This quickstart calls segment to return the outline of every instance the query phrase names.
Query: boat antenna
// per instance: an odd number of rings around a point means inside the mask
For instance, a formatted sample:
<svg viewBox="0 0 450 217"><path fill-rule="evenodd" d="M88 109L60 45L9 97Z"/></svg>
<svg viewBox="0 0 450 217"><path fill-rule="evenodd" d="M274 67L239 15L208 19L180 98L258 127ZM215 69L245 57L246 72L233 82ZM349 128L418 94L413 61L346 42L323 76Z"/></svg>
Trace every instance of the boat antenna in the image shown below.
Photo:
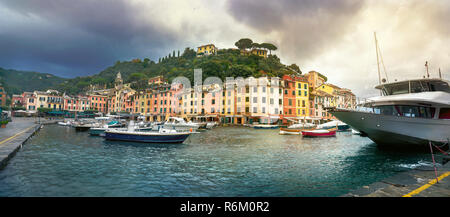
<svg viewBox="0 0 450 217"><path fill-rule="evenodd" d="M428 61L426 61L425 66L426 68L427 78L429 78L428 63Z"/></svg>
<svg viewBox="0 0 450 217"><path fill-rule="evenodd" d="M442 79L441 71L439 67L439 78Z"/></svg>

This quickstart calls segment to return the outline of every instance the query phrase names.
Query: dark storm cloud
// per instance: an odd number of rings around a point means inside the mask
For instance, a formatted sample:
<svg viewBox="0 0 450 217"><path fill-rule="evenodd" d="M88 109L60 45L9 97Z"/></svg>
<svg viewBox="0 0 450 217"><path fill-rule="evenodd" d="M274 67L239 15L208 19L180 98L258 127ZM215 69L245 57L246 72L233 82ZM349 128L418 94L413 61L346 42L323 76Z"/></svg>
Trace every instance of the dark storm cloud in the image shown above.
<svg viewBox="0 0 450 217"><path fill-rule="evenodd" d="M271 33L275 32L278 37L275 42L282 49L284 54L293 58L312 58L323 51L334 42L338 40L354 27L355 16L363 6L363 2L358 0L344 0L340 1L332 0L281 0L277 1L267 0L250 0L246 1L236 0L228 0L228 11L234 17L236 21L243 23L258 30L262 33Z"/></svg>
<svg viewBox="0 0 450 217"><path fill-rule="evenodd" d="M17 21L18 25L2 25L8 27L0 30L0 46L2 50L0 54L0 67L29 68L66 76L74 76L98 73L107 66L111 65L117 60L125 60L137 57L143 57L158 58L161 54L159 50L169 46L171 42L176 41L177 37L167 29L153 21L142 19L142 15L145 11L137 5L131 5L123 1L114 0L106 1L91 1L87 0L67 1L48 0L34 1L17 0L13 1L5 0L0 0L0 7L6 8L16 15L15 18L30 21L21 23ZM0 25L4 22L15 23L3 17L0 21Z"/></svg>

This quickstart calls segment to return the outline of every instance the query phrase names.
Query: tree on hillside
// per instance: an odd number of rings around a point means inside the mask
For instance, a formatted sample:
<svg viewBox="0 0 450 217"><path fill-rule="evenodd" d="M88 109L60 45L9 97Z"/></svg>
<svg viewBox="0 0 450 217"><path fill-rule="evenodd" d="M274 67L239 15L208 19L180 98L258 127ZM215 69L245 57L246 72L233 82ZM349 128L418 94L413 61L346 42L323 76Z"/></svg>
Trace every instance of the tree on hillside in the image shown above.
<svg viewBox="0 0 450 217"><path fill-rule="evenodd" d="M147 76L143 73L139 72L131 73L128 79L131 84L132 82L132 85L131 85L133 89L141 90L145 88L148 82L148 80Z"/></svg>
<svg viewBox="0 0 450 217"><path fill-rule="evenodd" d="M299 66L294 63L295 64L291 64L289 67L290 69L298 73L302 74L302 72L299 67Z"/></svg>
<svg viewBox="0 0 450 217"><path fill-rule="evenodd" d="M182 55L182 57L186 58L187 59L191 59L196 57L196 52L192 49L191 49L188 47L186 47Z"/></svg>
<svg viewBox="0 0 450 217"><path fill-rule="evenodd" d="M258 49L261 48L261 44L257 43L252 43L252 46L250 47Z"/></svg>
<svg viewBox="0 0 450 217"><path fill-rule="evenodd" d="M277 47L274 45L270 43L263 43L262 42L261 47L266 49L269 50L270 54L271 54L272 49L273 51L277 50Z"/></svg>
<svg viewBox="0 0 450 217"><path fill-rule="evenodd" d="M247 38L242 38L244 39L241 39L235 43L235 46L239 48L240 50L244 50L252 47L253 41L251 39Z"/></svg>

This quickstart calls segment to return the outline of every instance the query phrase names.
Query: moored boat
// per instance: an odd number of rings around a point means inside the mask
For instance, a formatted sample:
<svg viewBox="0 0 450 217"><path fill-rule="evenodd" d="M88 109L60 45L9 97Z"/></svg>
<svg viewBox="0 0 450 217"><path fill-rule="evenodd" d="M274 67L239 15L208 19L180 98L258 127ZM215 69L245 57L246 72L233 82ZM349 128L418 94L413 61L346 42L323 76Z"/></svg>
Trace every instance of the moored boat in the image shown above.
<svg viewBox="0 0 450 217"><path fill-rule="evenodd" d="M314 130L306 130L301 132L303 137L331 137L336 135L336 130L332 130L320 129L316 130L318 129Z"/></svg>
<svg viewBox="0 0 450 217"><path fill-rule="evenodd" d="M302 131L302 129L294 129L284 128L280 128L280 130L279 134L282 135L300 135Z"/></svg>
<svg viewBox="0 0 450 217"><path fill-rule="evenodd" d="M161 129L157 132L149 132L135 131L125 130L109 129L105 131L105 139L109 140L128 141L132 142L155 143L182 143L189 137L190 133L188 132L178 132L174 130Z"/></svg>
<svg viewBox="0 0 450 217"><path fill-rule="evenodd" d="M255 129L276 129L280 127L277 125L261 124L255 124L257 125L253 125L251 126Z"/></svg>
<svg viewBox="0 0 450 217"><path fill-rule="evenodd" d="M72 124L72 122L71 121L67 121L67 122L62 121L57 123L57 124L61 126L71 126Z"/></svg>
<svg viewBox="0 0 450 217"><path fill-rule="evenodd" d="M186 122L183 118L173 117L169 117L169 119L165 122L164 123L163 127L166 129L171 129L181 131L188 131L192 130L193 131L197 130L200 126L198 124L190 122Z"/></svg>
<svg viewBox="0 0 450 217"><path fill-rule="evenodd" d="M350 126L347 124L343 122L338 120L333 120L335 121L326 122L328 123L321 124L317 126L317 129L329 129L336 128L337 126L338 131L346 131L350 130Z"/></svg>

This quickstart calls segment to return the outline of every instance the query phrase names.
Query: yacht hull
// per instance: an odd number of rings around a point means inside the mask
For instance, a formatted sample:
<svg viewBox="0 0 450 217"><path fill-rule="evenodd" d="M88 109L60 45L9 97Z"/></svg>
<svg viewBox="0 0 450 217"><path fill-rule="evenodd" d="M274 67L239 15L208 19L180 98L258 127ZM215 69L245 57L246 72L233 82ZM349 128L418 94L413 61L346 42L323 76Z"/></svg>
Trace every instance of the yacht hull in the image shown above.
<svg viewBox="0 0 450 217"><path fill-rule="evenodd" d="M403 146L410 147L414 146L419 147L419 146L428 147L430 141L436 144L442 144L447 143L450 139L450 120L440 119L435 119L415 118L383 115L363 112L351 111L346 110L342 111L336 110L338 111L331 111L332 114L339 119L369 138L377 144L381 146Z"/></svg>

